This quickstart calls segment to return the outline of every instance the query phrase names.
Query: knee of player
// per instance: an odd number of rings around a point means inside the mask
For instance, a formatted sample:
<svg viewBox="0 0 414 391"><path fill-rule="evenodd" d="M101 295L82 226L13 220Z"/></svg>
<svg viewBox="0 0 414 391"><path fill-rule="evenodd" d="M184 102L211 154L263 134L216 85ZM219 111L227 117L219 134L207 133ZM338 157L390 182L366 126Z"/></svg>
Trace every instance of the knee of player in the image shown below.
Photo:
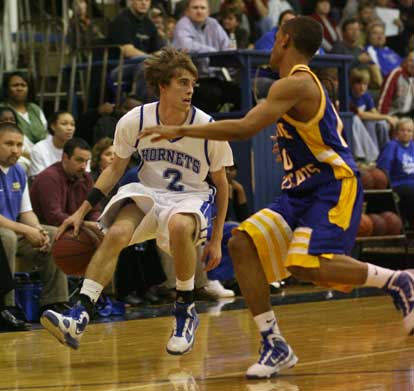
<svg viewBox="0 0 414 391"><path fill-rule="evenodd" d="M131 231L125 228L121 225L113 225L108 231L104 237L104 241L114 247L124 247L129 244L132 235Z"/></svg>
<svg viewBox="0 0 414 391"><path fill-rule="evenodd" d="M195 230L196 224L195 219L192 215L176 214L170 218L168 225L168 229L171 237L184 237L193 236Z"/></svg>
<svg viewBox="0 0 414 391"><path fill-rule="evenodd" d="M246 253L248 246L250 246L250 240L249 236L245 233L241 231L235 230L232 234L231 238L229 239L228 246L229 251L234 261L234 255Z"/></svg>
<svg viewBox="0 0 414 391"><path fill-rule="evenodd" d="M309 268L298 266L290 266L286 269L292 274L292 276L299 280L304 281L318 281L319 269L315 268Z"/></svg>

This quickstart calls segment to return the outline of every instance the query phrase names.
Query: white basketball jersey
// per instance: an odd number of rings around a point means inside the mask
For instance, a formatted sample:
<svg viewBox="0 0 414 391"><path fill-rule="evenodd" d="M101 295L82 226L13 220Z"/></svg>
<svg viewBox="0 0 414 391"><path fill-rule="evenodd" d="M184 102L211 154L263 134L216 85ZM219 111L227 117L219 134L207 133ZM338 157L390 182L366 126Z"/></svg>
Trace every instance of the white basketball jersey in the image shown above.
<svg viewBox="0 0 414 391"><path fill-rule="evenodd" d="M233 165L233 160L231 148L227 142L181 137L171 140L162 140L158 142L151 142L151 136L137 140L138 133L146 127L160 125L159 112L158 113L159 101L137 107L122 117L117 126L114 143L116 153L123 158L131 156L133 152L138 151L141 161L139 165L138 176L139 181L144 185L154 189L179 192L209 191L209 184L205 181L209 171L214 172L219 170L223 167ZM200 110L192 106L185 124L201 124L213 121L212 117Z"/></svg>

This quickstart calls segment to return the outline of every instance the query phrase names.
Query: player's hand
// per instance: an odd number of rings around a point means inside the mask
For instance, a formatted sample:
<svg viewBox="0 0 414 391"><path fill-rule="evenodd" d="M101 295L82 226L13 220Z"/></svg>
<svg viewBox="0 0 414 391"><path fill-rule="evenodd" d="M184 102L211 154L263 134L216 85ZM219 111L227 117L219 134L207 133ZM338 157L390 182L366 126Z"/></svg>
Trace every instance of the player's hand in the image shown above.
<svg viewBox="0 0 414 391"><path fill-rule="evenodd" d="M221 260L222 255L221 246L221 242L219 241L209 241L205 246L203 251L202 258L203 259L201 259L203 263L207 263L204 269L204 271L208 272L208 271L212 270L218 266Z"/></svg>
<svg viewBox="0 0 414 391"><path fill-rule="evenodd" d="M154 135L150 140L151 142L155 142L159 141L163 139L172 139L181 136L181 127L177 126L163 126L159 125L157 126L147 127L139 134L138 139L140 139L144 137Z"/></svg>
<svg viewBox="0 0 414 391"><path fill-rule="evenodd" d="M83 224L84 216L78 211L73 214L64 220L63 222L58 228L56 235L56 241L69 227L73 226L74 232L74 237L78 236L80 227Z"/></svg>

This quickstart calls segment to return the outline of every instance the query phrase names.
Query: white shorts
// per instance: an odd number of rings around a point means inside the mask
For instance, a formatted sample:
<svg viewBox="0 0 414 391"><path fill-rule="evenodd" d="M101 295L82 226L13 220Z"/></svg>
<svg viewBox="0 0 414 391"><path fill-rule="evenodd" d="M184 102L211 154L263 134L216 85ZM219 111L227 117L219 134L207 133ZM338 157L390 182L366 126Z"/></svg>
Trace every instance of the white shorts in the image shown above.
<svg viewBox="0 0 414 391"><path fill-rule="evenodd" d="M145 215L135 230L129 245L143 242L147 240L155 238L159 247L170 255L168 222L174 214L183 213L194 215L197 224L193 241L196 246L205 242L207 235L207 228L210 223L212 212L212 206L213 196L208 192L193 192L189 193L156 191L145 186L140 183L131 183L119 188L117 193L110 201L105 208L100 217L100 223L104 230L109 228L113 223L127 199L131 199Z"/></svg>

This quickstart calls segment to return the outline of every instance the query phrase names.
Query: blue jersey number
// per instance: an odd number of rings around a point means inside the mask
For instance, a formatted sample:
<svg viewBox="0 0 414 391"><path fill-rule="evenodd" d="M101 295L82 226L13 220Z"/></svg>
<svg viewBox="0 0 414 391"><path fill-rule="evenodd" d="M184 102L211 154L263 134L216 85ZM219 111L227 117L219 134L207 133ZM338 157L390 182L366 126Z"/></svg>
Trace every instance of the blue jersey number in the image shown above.
<svg viewBox="0 0 414 391"><path fill-rule="evenodd" d="M178 183L182 178L182 173L178 170L170 168L169 168L164 171L163 176L164 178L171 179L170 183L168 184L167 189L171 191L181 191L185 190L183 185Z"/></svg>

